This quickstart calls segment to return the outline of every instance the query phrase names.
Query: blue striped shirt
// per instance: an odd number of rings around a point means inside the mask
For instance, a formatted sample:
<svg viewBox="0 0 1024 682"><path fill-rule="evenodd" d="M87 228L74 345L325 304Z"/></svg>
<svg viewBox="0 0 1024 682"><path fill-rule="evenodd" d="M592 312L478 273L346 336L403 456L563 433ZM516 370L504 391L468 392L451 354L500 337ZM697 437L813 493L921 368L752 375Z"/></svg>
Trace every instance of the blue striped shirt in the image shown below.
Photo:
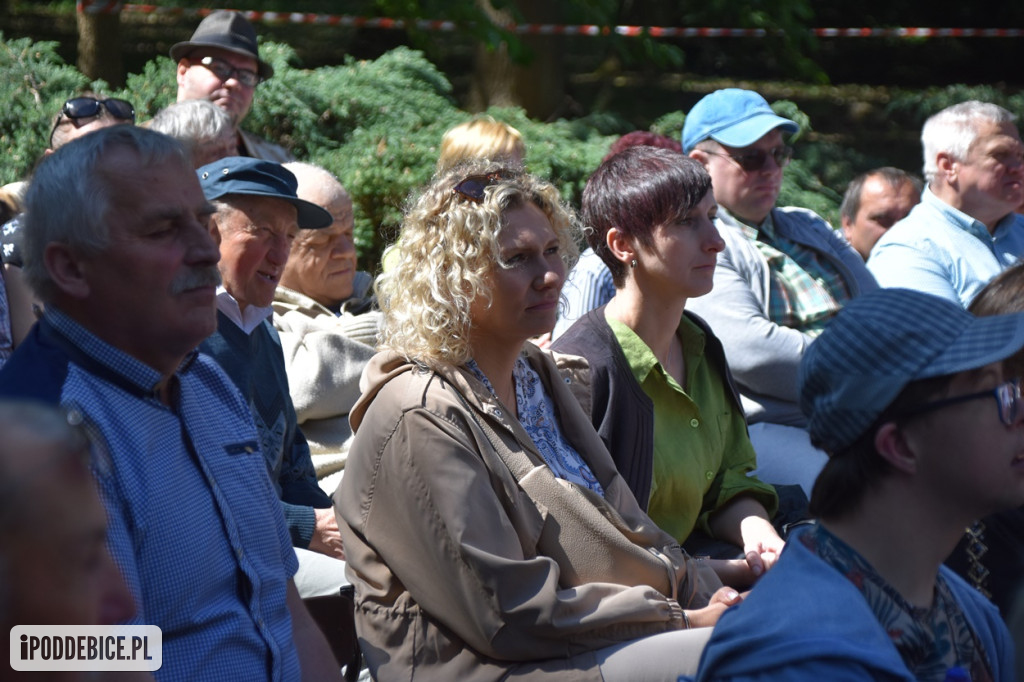
<svg viewBox="0 0 1024 682"><path fill-rule="evenodd" d="M249 409L231 381L211 359L194 352L174 375L171 407L156 399L159 372L107 344L49 305L44 317L0 372L0 395L40 399L78 409L99 439L96 474L109 517L109 547L139 607L133 623L158 625L163 631L163 666L154 674L158 680L212 679L293 680L301 677L286 597L288 583L298 566L275 492L268 477Z"/></svg>
<svg viewBox="0 0 1024 682"><path fill-rule="evenodd" d="M582 252L578 261L568 275L561 293L559 317L552 333L552 341L563 333L579 318L610 301L616 293L612 276L606 264L590 247Z"/></svg>

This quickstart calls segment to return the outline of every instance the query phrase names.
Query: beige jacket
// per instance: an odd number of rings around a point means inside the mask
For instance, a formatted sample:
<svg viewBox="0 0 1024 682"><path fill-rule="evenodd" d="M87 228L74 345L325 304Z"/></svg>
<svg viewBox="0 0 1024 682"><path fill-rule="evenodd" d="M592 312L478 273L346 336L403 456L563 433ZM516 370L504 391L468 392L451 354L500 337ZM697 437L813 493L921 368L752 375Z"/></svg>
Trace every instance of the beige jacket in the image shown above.
<svg viewBox="0 0 1024 682"><path fill-rule="evenodd" d="M373 674L380 680L456 680L543 679L557 675L560 682L602 679L591 652L603 646L684 627L677 589L690 600L685 559L677 544L641 511L574 394L586 396L587 386L579 384L586 362L562 355L563 374L548 354L527 343L525 353L557 407L563 433L587 461L606 491L603 500L554 478L523 428L470 372L449 366L435 372L420 368L387 351L376 356L367 368L364 393L350 415L356 434L335 503L348 561L347 574L356 589L357 625L363 652ZM628 528L623 548L580 533L580 518L598 512ZM499 449L527 463L529 473L519 481L504 464ZM687 608L706 606L704 598Z"/></svg>
<svg viewBox="0 0 1024 682"><path fill-rule="evenodd" d="M318 478L322 478L343 468L351 434L347 416L360 395L359 382L363 370L374 353L373 349L381 320L380 311L373 311L358 315L344 313L339 316L307 296L284 287L278 286L273 303L273 324L280 334L291 396L300 426L308 442Z"/></svg>

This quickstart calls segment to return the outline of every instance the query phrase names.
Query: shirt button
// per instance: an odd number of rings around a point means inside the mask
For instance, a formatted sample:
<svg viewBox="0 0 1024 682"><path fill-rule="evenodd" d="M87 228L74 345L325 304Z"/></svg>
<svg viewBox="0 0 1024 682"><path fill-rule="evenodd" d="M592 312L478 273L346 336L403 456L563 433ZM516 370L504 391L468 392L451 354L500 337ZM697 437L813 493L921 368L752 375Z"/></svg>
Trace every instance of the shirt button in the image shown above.
<svg viewBox="0 0 1024 682"><path fill-rule="evenodd" d="M690 423L691 427L696 428L699 426L699 420L695 418L694 418L690 420Z"/></svg>
<svg viewBox="0 0 1024 682"><path fill-rule="evenodd" d="M709 480L709 481L714 479L715 473L712 471L707 471L705 475L706 475L707 480Z"/></svg>
<svg viewBox="0 0 1024 682"><path fill-rule="evenodd" d="M240 560L244 557L244 553L242 547L238 547L237 549L236 547L236 555Z"/></svg>

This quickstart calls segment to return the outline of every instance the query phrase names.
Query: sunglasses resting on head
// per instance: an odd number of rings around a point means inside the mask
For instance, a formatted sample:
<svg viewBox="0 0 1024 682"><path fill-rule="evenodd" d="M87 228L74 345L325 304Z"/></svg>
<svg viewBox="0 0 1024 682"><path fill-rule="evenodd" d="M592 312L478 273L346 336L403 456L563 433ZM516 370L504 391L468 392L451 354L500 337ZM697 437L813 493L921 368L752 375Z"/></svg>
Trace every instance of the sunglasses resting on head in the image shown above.
<svg viewBox="0 0 1024 682"><path fill-rule="evenodd" d="M135 123L135 111L133 106L130 102L117 98L100 99L85 96L68 99L64 104L51 130L50 137L50 146L53 147L53 134L62 123L68 120L75 121L86 118L92 118L100 115L104 109L115 119Z"/></svg>
<svg viewBox="0 0 1024 682"><path fill-rule="evenodd" d="M501 169L488 174L472 175L466 177L455 185L450 192L454 195L477 204L484 202L486 188L502 181L515 178L517 174L507 170Z"/></svg>

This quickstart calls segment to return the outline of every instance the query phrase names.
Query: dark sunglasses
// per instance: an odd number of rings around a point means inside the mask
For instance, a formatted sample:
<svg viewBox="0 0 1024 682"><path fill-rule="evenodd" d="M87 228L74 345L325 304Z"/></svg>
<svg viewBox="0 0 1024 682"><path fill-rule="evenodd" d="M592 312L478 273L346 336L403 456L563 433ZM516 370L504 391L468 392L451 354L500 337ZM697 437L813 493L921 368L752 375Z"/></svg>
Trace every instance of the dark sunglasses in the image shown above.
<svg viewBox="0 0 1024 682"><path fill-rule="evenodd" d="M703 150L707 153L729 158L736 162L745 172L754 172L762 170L765 166L770 156L780 168L786 167L792 159L793 149L785 144L767 150L753 150L734 155L733 154Z"/></svg>
<svg viewBox="0 0 1024 682"><path fill-rule="evenodd" d="M50 147L53 143L53 135L57 128L66 120L76 121L80 119L99 116L104 108L114 118L125 121L135 122L135 111L133 106L130 102L116 98L102 99L91 97L78 97L67 100L64 104L51 130L50 137Z"/></svg>
<svg viewBox="0 0 1024 682"><path fill-rule="evenodd" d="M452 194L463 198L477 204L482 203L485 197L485 189L503 180L512 179L514 175L504 170L500 170L488 174L474 175L468 176L458 183L452 189Z"/></svg>
<svg viewBox="0 0 1024 682"><path fill-rule="evenodd" d="M233 78L246 87L252 88L259 84L262 80L258 73L252 70L235 68L229 63L221 59L212 56L208 56L201 59L199 63L210 71L223 82Z"/></svg>
<svg viewBox="0 0 1024 682"><path fill-rule="evenodd" d="M71 119L89 118L100 115L101 109L105 108L114 118L135 121L135 111L133 105L127 101L113 98L100 100L92 97L78 97L67 100L64 104L61 112L64 117Z"/></svg>

